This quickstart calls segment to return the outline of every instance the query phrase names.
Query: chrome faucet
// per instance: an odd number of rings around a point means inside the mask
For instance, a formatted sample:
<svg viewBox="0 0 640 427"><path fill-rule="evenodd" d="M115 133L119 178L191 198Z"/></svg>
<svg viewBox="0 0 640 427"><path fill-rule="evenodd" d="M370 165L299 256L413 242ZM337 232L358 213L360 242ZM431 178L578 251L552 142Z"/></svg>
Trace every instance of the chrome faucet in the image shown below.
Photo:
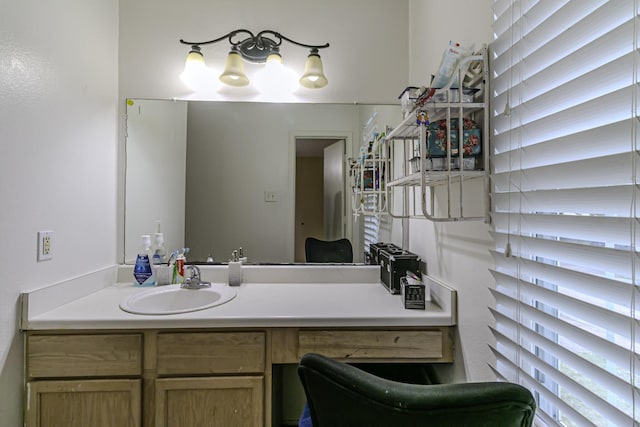
<svg viewBox="0 0 640 427"><path fill-rule="evenodd" d="M207 288L211 286L211 282L202 281L200 275L200 270L198 266L193 265L189 265L184 268L190 272L190 276L184 280L185 281L181 284L181 288L194 290L198 289Z"/></svg>

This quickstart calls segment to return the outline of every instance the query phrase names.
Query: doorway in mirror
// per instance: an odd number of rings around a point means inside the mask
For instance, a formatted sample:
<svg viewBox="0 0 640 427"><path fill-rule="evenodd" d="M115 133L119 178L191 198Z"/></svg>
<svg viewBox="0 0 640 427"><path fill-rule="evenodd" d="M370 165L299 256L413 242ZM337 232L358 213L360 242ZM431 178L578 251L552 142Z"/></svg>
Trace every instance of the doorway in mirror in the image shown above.
<svg viewBox="0 0 640 427"><path fill-rule="evenodd" d="M345 170L346 140L342 138L317 136L319 137L295 137L296 150L295 171L295 262L305 262L305 238L312 237L324 240L334 240L345 237L347 228L345 206Z"/></svg>

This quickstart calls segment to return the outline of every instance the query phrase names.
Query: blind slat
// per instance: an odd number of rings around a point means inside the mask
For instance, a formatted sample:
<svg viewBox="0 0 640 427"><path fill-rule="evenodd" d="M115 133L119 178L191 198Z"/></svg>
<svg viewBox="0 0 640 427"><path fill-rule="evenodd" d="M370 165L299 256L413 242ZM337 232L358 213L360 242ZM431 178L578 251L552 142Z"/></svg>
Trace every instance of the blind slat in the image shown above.
<svg viewBox="0 0 640 427"><path fill-rule="evenodd" d="M499 212L508 212L517 209L524 213L556 213L563 212L573 214L589 214L605 216L627 216L633 207L630 195L634 188L630 185L625 186L595 187L590 188L561 190L545 190L524 192L520 194L498 193L494 194L495 210Z"/></svg>
<svg viewBox="0 0 640 427"><path fill-rule="evenodd" d="M518 144L518 140L510 142L508 134L494 136L491 142L495 152L492 163L496 173L502 173L510 170L526 169L539 166L610 155L628 152L629 148L628 138L632 131L633 119L628 119L589 129L554 139L539 141L534 144L527 140L527 145Z"/></svg>
<svg viewBox="0 0 640 427"><path fill-rule="evenodd" d="M563 239L594 242L602 239L602 230L605 226L608 231L607 241L613 246L626 247L629 243L630 223L628 219L621 217L601 217L566 215L552 215L518 214L504 212L495 212L492 217L495 233L504 235L513 234L525 236L538 234L545 236L556 236ZM638 250L638 243L640 243L640 231L636 230L635 249Z"/></svg>
<svg viewBox="0 0 640 427"><path fill-rule="evenodd" d="M535 277L545 282L559 285L566 289L588 295L599 295L603 288L607 290L607 296L609 301L620 306L624 306L630 303L629 295L634 291L630 284L618 281L611 278L591 275L578 271L565 269L555 265L513 257L506 257L493 251L494 259L496 260L497 270L502 273L517 272L513 277L520 275Z"/></svg>
<svg viewBox="0 0 640 427"><path fill-rule="evenodd" d="M633 255L633 262L637 262L638 254L630 254L628 250L617 249L600 246L591 246L555 240L510 235L513 255L522 258L540 258L548 262L554 262L571 267L578 271L603 274L611 274L621 278L629 279L632 273L630 263ZM493 233L497 248L505 248L508 236Z"/></svg>
<svg viewBox="0 0 640 427"><path fill-rule="evenodd" d="M515 184L520 192L532 191L569 189L591 187L605 187L631 183L631 178L628 172L632 167L631 163L632 159L626 152L615 155L582 160L576 160L564 163L556 163L549 165L517 170L505 173L497 174L493 176L496 192L506 192L511 190Z"/></svg>

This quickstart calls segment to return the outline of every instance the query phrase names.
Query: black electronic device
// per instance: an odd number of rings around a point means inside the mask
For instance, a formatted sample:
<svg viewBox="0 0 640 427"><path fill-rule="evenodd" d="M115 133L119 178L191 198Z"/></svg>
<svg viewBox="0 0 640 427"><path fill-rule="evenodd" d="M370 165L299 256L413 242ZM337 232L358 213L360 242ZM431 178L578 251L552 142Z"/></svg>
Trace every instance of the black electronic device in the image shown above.
<svg viewBox="0 0 640 427"><path fill-rule="evenodd" d="M380 261L379 254L380 256L380 251L385 250L391 249L396 250L400 250L402 249L392 243L379 242L372 244L370 244L369 249L370 256L369 257L369 261L370 265L379 265Z"/></svg>
<svg viewBox="0 0 640 427"><path fill-rule="evenodd" d="M401 277L401 292L403 304L405 309L425 309L425 298L426 294L425 291L426 287L423 283L419 282L413 281L413 283L408 283L407 277Z"/></svg>
<svg viewBox="0 0 640 427"><path fill-rule="evenodd" d="M381 281L391 294L401 294L401 278L406 275L407 270L418 275L420 271L420 259L416 254L397 248L380 249L379 255L380 271Z"/></svg>

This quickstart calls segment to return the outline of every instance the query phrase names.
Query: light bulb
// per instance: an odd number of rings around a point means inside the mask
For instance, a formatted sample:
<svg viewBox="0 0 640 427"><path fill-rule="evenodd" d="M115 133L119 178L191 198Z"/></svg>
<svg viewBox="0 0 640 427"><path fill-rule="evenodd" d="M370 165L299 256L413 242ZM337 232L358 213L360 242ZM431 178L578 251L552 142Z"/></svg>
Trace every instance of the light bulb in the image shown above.
<svg viewBox="0 0 640 427"><path fill-rule="evenodd" d="M292 94L296 86L296 74L284 65L280 54L276 52L269 55L263 69L257 72L254 81L256 86L261 93L273 99L280 99L283 97L287 97Z"/></svg>
<svg viewBox="0 0 640 427"><path fill-rule="evenodd" d="M321 88L327 85L328 81L325 75L324 75L322 62L317 49L313 48L309 54L305 64L305 69L303 74L299 81L300 85L312 89Z"/></svg>

